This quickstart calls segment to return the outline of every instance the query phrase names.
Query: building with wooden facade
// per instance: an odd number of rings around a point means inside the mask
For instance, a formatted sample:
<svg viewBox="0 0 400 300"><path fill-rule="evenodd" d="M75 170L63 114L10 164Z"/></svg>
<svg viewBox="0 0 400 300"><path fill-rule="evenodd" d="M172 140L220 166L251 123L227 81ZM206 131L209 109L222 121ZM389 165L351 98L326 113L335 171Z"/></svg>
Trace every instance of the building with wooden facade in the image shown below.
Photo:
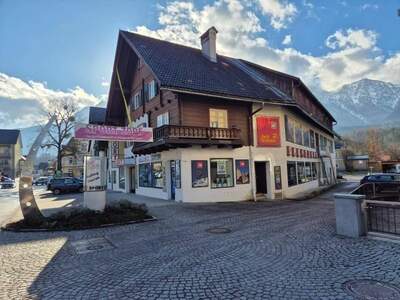
<svg viewBox="0 0 400 300"><path fill-rule="evenodd" d="M196 49L120 30L106 114L106 124L116 126L153 127L154 141L150 143L109 143L108 151L109 163L109 188L148 196L185 202L236 201L258 198L295 198L314 191L325 185L333 184L336 179L333 124L335 120L299 78L286 74L243 60L216 54L216 30L213 26L201 36L202 49ZM127 110L131 120L130 125Z"/></svg>

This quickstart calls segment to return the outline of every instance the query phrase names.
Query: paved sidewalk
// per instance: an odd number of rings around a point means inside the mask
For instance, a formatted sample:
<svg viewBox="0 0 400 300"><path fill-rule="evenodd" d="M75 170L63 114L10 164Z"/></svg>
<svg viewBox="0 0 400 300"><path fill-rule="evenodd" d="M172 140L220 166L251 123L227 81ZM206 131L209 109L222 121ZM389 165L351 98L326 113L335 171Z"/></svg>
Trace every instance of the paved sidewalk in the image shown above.
<svg viewBox="0 0 400 300"><path fill-rule="evenodd" d="M154 206L149 210L159 221L124 226L82 231L43 233L22 233L0 232L0 299L209 299L354 299L342 289L344 282L355 279L373 279L400 286L400 245L366 239L353 239L340 237L335 234L333 201L318 198L307 201L288 201L205 204L179 204ZM215 227L230 229L229 233L212 234L208 230Z"/></svg>

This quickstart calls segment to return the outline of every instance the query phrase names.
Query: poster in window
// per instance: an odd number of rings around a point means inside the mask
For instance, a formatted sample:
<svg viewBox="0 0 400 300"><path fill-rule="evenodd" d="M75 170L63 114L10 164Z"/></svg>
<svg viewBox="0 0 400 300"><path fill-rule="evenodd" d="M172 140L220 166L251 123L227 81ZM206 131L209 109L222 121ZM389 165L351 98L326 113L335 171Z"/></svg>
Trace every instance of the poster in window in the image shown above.
<svg viewBox="0 0 400 300"><path fill-rule="evenodd" d="M250 183L249 170L249 160L237 160L235 161L236 167L236 184L246 184Z"/></svg>
<svg viewBox="0 0 400 300"><path fill-rule="evenodd" d="M279 166L274 166L274 171L275 185L275 189L277 190L281 190L282 188L282 183L281 179L282 181L281 174L281 167Z"/></svg>
<svg viewBox="0 0 400 300"><path fill-rule="evenodd" d="M193 160L192 163L192 187L196 188L199 187L207 187L208 185L208 172L207 161L205 160Z"/></svg>
<svg viewBox="0 0 400 300"><path fill-rule="evenodd" d="M260 117L257 117L256 121L257 127L257 145L260 147L279 147L281 143L280 140L280 132L279 117L269 117L264 116Z"/></svg>
<svg viewBox="0 0 400 300"><path fill-rule="evenodd" d="M210 162L211 185L211 188L215 188L232 187L234 183L233 172L233 160L229 158L227 159L211 159Z"/></svg>

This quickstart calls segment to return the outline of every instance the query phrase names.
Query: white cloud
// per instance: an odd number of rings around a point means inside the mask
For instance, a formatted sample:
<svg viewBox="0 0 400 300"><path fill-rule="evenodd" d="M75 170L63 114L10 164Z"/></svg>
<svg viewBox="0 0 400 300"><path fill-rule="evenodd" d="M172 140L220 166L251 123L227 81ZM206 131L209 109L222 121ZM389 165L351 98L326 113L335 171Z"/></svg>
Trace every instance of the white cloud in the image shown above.
<svg viewBox="0 0 400 300"><path fill-rule="evenodd" d="M284 45L290 45L292 43L292 39L291 35L286 35L283 40L282 43Z"/></svg>
<svg viewBox="0 0 400 300"><path fill-rule="evenodd" d="M363 4L361 7L362 10L369 10L367 9L376 10L379 8L379 5L375 4L365 3L367 4Z"/></svg>
<svg viewBox="0 0 400 300"><path fill-rule="evenodd" d="M217 53L229 56L246 59L270 68L298 76L313 89L322 89L328 91L339 89L343 85L366 77L384 80L389 80L395 83L400 83L400 76L392 76L399 73L400 59L400 52L389 57L384 57L381 50L376 45L378 36L375 32L363 29L352 29L340 30L327 37L326 44L331 51L320 57L302 53L292 48L278 49L272 48L261 34L266 31L249 1L229 0L218 0L211 4L196 8L192 3L178 1L170 3L165 7L161 7L159 20L161 27L155 31L144 26L137 27L134 31L154 37L195 47L200 47L199 37L205 30L214 25L219 31L217 38Z"/></svg>
<svg viewBox="0 0 400 300"><path fill-rule="evenodd" d="M293 19L297 12L296 6L292 3L282 0L258 0L262 11L264 14L270 16L271 20L271 26L277 29L286 28L287 24L293 21Z"/></svg>
<svg viewBox="0 0 400 300"><path fill-rule="evenodd" d="M108 81L102 81L101 84L101 86L105 87L109 87L110 86L110 82Z"/></svg>
<svg viewBox="0 0 400 300"><path fill-rule="evenodd" d="M33 81L24 81L18 78L10 76L0 72L0 107L6 107L5 112L0 117L0 127L7 128L14 128L36 125L46 119L46 111L51 110L51 104L55 101L60 101L65 100L70 101L76 105L78 109L91 105L97 104L100 100L96 96L89 94L79 86L67 91L53 90L47 87L46 83Z"/></svg>
<svg viewBox="0 0 400 300"><path fill-rule="evenodd" d="M266 30L255 12L255 7L247 0L218 0L213 3L197 9L191 2L179 1L170 3L165 7L161 7L159 19L161 27L155 31L144 26L137 27L134 31L143 34L170 41L196 47L200 46L199 37L205 30L214 25L219 31L217 38L217 53L245 59L274 69L301 77L304 82L313 89L321 89L329 91L338 89L343 85L366 77L392 81L400 84L399 68L400 64L400 52L389 57L382 56L382 51L376 46L377 34L373 31L362 29L349 29L337 31L327 38L326 44L331 51L320 57L302 53L295 49L289 47L282 50L271 47L262 34Z"/></svg>
<svg viewBox="0 0 400 300"><path fill-rule="evenodd" d="M340 48L342 49L356 47L367 49L375 46L377 40L377 36L376 32L369 30L355 30L350 28L345 31L341 30L337 31L326 39L326 46L332 49L336 49Z"/></svg>

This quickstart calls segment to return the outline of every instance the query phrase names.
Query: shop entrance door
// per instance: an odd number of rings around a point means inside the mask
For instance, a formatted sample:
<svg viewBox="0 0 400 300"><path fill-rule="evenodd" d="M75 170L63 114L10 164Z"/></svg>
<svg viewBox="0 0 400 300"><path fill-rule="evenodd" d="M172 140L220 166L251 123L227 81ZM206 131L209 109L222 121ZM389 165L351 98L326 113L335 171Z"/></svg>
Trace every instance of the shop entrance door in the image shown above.
<svg viewBox="0 0 400 300"><path fill-rule="evenodd" d="M267 175L266 162L255 162L255 167L256 187L256 193L259 194L267 194Z"/></svg>
<svg viewBox="0 0 400 300"><path fill-rule="evenodd" d="M131 193L135 193L135 186L136 188L135 181L135 167L131 167L133 168L130 168L130 191Z"/></svg>
<svg viewBox="0 0 400 300"><path fill-rule="evenodd" d="M175 200L175 196L176 182L176 165L174 160L171 160L170 163L170 167L171 185L171 199L174 200Z"/></svg>

